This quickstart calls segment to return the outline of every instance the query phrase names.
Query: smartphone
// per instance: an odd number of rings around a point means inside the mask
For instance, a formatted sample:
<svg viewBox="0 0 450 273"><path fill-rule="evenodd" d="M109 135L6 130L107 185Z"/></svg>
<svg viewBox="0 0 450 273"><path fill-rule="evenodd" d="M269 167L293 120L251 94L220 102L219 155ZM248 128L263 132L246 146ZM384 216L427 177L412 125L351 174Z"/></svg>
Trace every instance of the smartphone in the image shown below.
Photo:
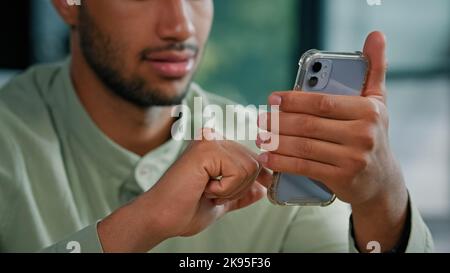
<svg viewBox="0 0 450 273"><path fill-rule="evenodd" d="M303 55L299 62L299 68L296 81L294 87L294 92L313 92L340 95L357 96L361 96L367 78L369 65L367 58L360 52L349 53L345 52L329 52L314 50L310 50ZM327 206L333 203L336 197L334 193L331 191L322 183L306 177L285 173L274 173L274 180L268 192L268 196L272 203L279 205L308 206Z"/></svg>

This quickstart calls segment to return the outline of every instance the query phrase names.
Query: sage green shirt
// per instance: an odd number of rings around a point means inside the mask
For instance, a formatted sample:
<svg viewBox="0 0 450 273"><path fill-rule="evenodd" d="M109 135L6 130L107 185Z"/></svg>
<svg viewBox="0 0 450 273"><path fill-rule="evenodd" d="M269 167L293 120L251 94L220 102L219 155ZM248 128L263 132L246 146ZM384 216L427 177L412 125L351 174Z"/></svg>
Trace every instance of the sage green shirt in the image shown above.
<svg viewBox="0 0 450 273"><path fill-rule="evenodd" d="M34 67L12 80L0 90L0 252L70 252L74 250L84 252L103 252L97 235L96 224L103 218L127 202L151 188L178 157L186 145L186 141L171 140L143 157L126 150L112 141L95 125L77 97L69 75L70 59L64 63ZM199 235L189 238L173 238L157 246L152 252L341 252L356 251L349 230L349 207L339 201L326 208L314 207L276 207L265 199L252 206L229 214ZM424 252L433 250L432 238L416 208L412 206L412 226L407 251L414 252ZM205 105L216 104L222 107L233 102L202 91L197 85L193 84L185 101L186 106L192 107L194 97L202 97ZM242 143L256 151L254 143L249 141ZM257 122L251 118L246 122Z"/></svg>

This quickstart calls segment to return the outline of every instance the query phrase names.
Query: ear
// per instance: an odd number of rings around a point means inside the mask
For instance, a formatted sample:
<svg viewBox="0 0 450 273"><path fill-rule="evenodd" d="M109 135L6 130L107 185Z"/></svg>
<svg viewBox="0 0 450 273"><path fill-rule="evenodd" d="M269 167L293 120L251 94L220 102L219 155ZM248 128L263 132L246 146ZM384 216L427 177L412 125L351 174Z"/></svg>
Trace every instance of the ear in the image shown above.
<svg viewBox="0 0 450 273"><path fill-rule="evenodd" d="M78 18L79 6L85 3L81 3L83 2L79 0L52 0L52 2L55 8L62 18L68 25L73 27L78 25Z"/></svg>

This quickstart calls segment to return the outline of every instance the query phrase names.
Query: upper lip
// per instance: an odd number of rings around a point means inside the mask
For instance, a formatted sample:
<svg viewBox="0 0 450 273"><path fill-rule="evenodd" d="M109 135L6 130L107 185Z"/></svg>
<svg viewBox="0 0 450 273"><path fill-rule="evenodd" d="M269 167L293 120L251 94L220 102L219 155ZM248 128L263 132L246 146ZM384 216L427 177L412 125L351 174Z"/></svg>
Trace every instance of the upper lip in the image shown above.
<svg viewBox="0 0 450 273"><path fill-rule="evenodd" d="M146 60L164 62L184 62L195 57L195 52L189 50L185 50L183 51L163 51L150 53L145 55L144 57Z"/></svg>

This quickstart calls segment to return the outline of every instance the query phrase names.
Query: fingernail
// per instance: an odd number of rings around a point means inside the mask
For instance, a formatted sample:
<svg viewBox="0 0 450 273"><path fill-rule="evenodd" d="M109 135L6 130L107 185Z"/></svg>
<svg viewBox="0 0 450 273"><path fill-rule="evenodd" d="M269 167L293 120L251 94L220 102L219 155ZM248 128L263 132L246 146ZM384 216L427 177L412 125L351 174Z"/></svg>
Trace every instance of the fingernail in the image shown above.
<svg viewBox="0 0 450 273"><path fill-rule="evenodd" d="M263 163L267 163L269 158L269 157L268 153L262 153L264 154L260 154L257 159L258 159L259 162Z"/></svg>
<svg viewBox="0 0 450 273"><path fill-rule="evenodd" d="M281 105L282 101L282 98L280 96L276 95L271 95L269 98L269 104L272 105Z"/></svg>
<svg viewBox="0 0 450 273"><path fill-rule="evenodd" d="M256 145L259 146L262 144L266 144L265 143L270 141L271 140L271 136L269 132L262 132L258 133L256 141Z"/></svg>

